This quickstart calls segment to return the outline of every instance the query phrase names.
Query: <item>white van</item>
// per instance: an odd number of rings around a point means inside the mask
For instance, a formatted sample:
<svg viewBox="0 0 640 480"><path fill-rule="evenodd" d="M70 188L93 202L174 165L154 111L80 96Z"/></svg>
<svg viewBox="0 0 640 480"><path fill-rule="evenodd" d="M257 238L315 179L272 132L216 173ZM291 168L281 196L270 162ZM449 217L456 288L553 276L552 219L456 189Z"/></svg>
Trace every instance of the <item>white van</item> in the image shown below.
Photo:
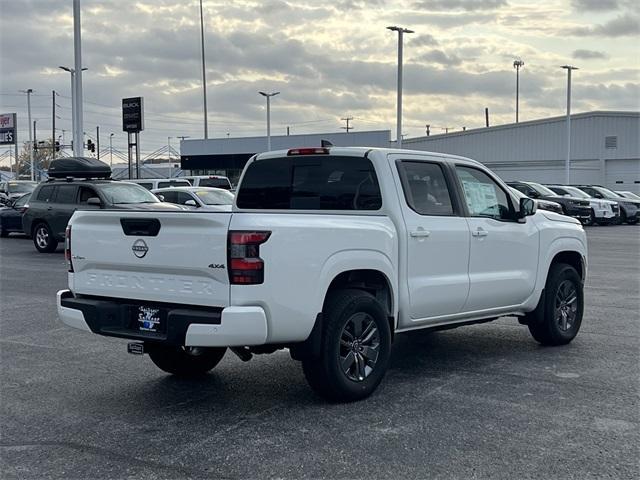
<svg viewBox="0 0 640 480"><path fill-rule="evenodd" d="M145 178L143 179L128 179L124 181L136 183L148 190L154 190L159 188L176 187L180 187L191 186L191 183L187 179L183 178L172 178L150 179Z"/></svg>
<svg viewBox="0 0 640 480"><path fill-rule="evenodd" d="M189 181L192 186L221 188L227 190L231 190L232 188L231 183L228 177L224 176L214 175L203 175L201 176L190 176L180 177Z"/></svg>

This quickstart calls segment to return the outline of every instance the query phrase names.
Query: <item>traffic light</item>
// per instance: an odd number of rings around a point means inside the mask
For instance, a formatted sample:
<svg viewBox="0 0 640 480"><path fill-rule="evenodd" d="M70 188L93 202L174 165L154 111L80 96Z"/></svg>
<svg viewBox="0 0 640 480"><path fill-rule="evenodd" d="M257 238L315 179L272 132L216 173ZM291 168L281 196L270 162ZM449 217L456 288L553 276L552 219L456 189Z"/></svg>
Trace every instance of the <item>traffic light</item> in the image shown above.
<svg viewBox="0 0 640 480"><path fill-rule="evenodd" d="M87 148L90 152L94 153L95 151L95 145L90 138L89 140L88 138L87 143Z"/></svg>
<svg viewBox="0 0 640 480"><path fill-rule="evenodd" d="M60 151L60 143L61 142L57 141L55 143L55 151L58 152Z"/></svg>

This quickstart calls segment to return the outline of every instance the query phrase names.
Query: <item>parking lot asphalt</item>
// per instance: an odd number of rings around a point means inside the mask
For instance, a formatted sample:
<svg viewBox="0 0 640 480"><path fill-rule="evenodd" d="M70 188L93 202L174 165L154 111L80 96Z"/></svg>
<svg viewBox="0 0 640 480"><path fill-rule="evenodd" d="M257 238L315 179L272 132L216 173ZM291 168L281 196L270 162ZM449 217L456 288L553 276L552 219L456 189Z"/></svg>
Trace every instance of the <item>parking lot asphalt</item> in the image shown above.
<svg viewBox="0 0 640 480"><path fill-rule="evenodd" d="M55 292L66 287L66 267L62 253L37 254L30 240L14 236L0 240L0 477L5 478L428 478L640 478L640 226L589 227L589 275L585 295L585 314L581 332L571 345L544 349L513 318L504 318L492 323L433 333L419 332L397 336L389 372L377 392L367 400L350 404L327 404L310 392L299 365L284 351L257 357L245 364L229 351L220 365L203 380L178 380L159 371L148 358L126 354L126 341L88 334L65 327L56 317Z"/></svg>

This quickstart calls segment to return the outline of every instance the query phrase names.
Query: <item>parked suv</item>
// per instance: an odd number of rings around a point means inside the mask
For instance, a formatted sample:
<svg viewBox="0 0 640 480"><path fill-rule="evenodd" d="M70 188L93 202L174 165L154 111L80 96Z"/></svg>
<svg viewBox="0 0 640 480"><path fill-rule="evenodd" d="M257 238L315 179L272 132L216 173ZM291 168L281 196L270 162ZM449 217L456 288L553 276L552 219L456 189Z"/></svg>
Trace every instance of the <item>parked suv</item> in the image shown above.
<svg viewBox="0 0 640 480"><path fill-rule="evenodd" d="M175 205L163 203L150 192L139 185L123 181L67 178L59 180L52 180L39 184L33 192L22 218L24 232L31 235L36 249L42 253L54 252L58 243L64 241L65 230L68 222L75 211L79 209L95 209L178 210L183 210Z"/></svg>
<svg viewBox="0 0 640 480"><path fill-rule="evenodd" d="M619 202L605 199L598 199L593 197L576 187L563 185L546 185L549 189L560 195L571 197L583 198L590 202L591 214L591 223L596 224L605 225L613 223L619 223L620 219L620 215Z"/></svg>
<svg viewBox="0 0 640 480"><path fill-rule="evenodd" d="M180 177L189 181L192 186L208 187L221 188L227 190L231 190L232 186L230 181L228 177L224 176L214 175L208 175L204 176L192 176Z"/></svg>
<svg viewBox="0 0 640 480"><path fill-rule="evenodd" d="M31 193L37 184L37 182L15 180L17 181L9 181L0 183L0 204L8 204L10 201L15 200L23 196L27 193Z"/></svg>
<svg viewBox="0 0 640 480"><path fill-rule="evenodd" d="M640 201L626 198L619 195L605 187L597 185L576 185L576 187L585 192L594 198L612 200L618 202L620 206L620 219L622 223L635 224L639 222L639 217Z"/></svg>
<svg viewBox="0 0 640 480"><path fill-rule="evenodd" d="M515 181L506 183L520 191L529 197L535 199L542 199L552 201L558 203L562 206L564 214L578 219L581 223L585 224L590 223L591 219L590 201L580 198L574 197L570 197L559 195L541 184L533 182Z"/></svg>

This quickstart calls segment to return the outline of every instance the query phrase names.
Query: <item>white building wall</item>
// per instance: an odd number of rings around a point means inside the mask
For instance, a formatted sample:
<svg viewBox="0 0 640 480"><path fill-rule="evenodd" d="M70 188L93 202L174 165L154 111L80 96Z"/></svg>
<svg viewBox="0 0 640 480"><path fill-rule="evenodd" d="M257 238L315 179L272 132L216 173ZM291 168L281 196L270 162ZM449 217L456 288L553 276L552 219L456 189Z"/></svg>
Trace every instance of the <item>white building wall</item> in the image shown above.
<svg viewBox="0 0 640 480"><path fill-rule="evenodd" d="M547 119L412 139L403 140L403 148L456 154L475 159L487 165L506 180L529 180L549 183L554 182L564 183L564 160L566 156L566 117ZM640 112L589 112L571 116L572 142L571 182L603 184L621 190L640 191ZM617 149L604 148L606 136L617 136ZM613 163L607 170L607 162Z"/></svg>

